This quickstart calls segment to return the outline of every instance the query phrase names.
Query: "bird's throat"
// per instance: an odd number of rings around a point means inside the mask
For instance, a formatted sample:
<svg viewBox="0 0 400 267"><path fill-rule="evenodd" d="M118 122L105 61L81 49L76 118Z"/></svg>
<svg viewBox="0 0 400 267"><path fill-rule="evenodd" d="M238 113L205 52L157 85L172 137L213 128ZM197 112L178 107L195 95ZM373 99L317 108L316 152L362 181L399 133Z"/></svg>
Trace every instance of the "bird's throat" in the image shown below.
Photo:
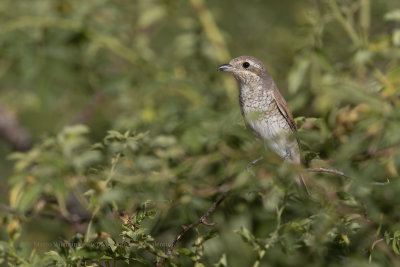
<svg viewBox="0 0 400 267"><path fill-rule="evenodd" d="M240 84L239 96L239 100L240 106L242 110L243 115L246 116L250 113L255 112L263 112L267 111L270 105L272 100L272 96L270 92L263 87L262 84L251 85L247 84Z"/></svg>

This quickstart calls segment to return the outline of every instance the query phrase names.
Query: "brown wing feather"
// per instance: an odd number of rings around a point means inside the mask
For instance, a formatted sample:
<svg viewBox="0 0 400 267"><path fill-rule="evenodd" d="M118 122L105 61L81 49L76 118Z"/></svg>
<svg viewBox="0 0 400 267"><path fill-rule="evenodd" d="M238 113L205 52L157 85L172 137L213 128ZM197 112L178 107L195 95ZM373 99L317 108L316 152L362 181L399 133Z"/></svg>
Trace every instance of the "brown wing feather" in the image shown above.
<svg viewBox="0 0 400 267"><path fill-rule="evenodd" d="M292 114L286 102L281 94L277 88L274 88L273 93L274 99L277 105L280 112L285 118L293 132L297 132L297 127L292 115ZM296 178L298 184L303 191L309 196L310 196L310 194L306 183L303 176L300 173ZM300 144L298 139L296 137L297 145L298 143L299 154L300 152ZM302 156L298 155L298 164L301 163L301 157Z"/></svg>
<svg viewBox="0 0 400 267"><path fill-rule="evenodd" d="M274 88L273 93L274 98L281 113L283 115L290 126L290 127L295 133L297 131L297 127L292 115L292 114L286 102L281 94L277 88Z"/></svg>

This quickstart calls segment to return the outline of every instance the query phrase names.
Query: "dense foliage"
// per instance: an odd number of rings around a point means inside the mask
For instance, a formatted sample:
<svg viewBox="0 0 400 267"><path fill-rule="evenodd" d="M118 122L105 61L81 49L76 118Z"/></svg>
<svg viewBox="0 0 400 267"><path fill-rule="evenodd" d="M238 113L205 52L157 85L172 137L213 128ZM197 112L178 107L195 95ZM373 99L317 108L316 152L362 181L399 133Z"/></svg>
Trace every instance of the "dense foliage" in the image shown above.
<svg viewBox="0 0 400 267"><path fill-rule="evenodd" d="M257 1L156 0L116 1L38 0L24 1L2 0L0 4L0 86L1 108L16 116L20 125L29 133L31 146L27 151L11 151L18 146L0 143L0 153L9 160L0 161L1 175L0 244L0 266L147 266L156 264L170 266L351 266L400 266L400 177L400 3L396 0L335 0ZM306 167L334 169L337 173L310 172L306 175L311 198L301 197L291 179L297 170L255 141L244 125L237 102L237 85L231 76L216 71L217 66L238 55L253 55L264 61L288 102L296 118ZM262 154L265 158L250 169L247 164ZM211 208L206 221L198 220ZM183 230L187 230L176 243L172 243Z"/></svg>

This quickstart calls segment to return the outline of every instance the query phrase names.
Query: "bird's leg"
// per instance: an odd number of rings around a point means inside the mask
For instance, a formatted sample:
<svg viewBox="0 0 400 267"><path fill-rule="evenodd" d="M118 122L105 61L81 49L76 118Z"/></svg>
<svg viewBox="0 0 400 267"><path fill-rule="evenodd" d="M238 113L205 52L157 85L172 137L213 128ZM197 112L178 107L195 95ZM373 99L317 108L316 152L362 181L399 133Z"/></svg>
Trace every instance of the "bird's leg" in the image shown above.
<svg viewBox="0 0 400 267"><path fill-rule="evenodd" d="M264 158L263 157L263 156L260 157L248 163L247 167L247 171L249 171L251 167Z"/></svg>

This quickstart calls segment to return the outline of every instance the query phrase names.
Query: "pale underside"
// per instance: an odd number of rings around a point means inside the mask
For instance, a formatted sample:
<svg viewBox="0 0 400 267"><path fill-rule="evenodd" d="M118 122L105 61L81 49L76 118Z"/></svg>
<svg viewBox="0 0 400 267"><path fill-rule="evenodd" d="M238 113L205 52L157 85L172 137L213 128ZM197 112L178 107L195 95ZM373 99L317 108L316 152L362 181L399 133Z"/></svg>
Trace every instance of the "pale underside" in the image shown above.
<svg viewBox="0 0 400 267"><path fill-rule="evenodd" d="M280 109L273 91L277 89L266 90L261 86L257 86L254 90L245 85L241 85L239 99L241 103L242 113L245 119L247 125L254 133L258 138L264 140L267 145L278 155L284 159L299 164L300 162L300 156L298 143L293 134L294 132L288 120L284 110Z"/></svg>

